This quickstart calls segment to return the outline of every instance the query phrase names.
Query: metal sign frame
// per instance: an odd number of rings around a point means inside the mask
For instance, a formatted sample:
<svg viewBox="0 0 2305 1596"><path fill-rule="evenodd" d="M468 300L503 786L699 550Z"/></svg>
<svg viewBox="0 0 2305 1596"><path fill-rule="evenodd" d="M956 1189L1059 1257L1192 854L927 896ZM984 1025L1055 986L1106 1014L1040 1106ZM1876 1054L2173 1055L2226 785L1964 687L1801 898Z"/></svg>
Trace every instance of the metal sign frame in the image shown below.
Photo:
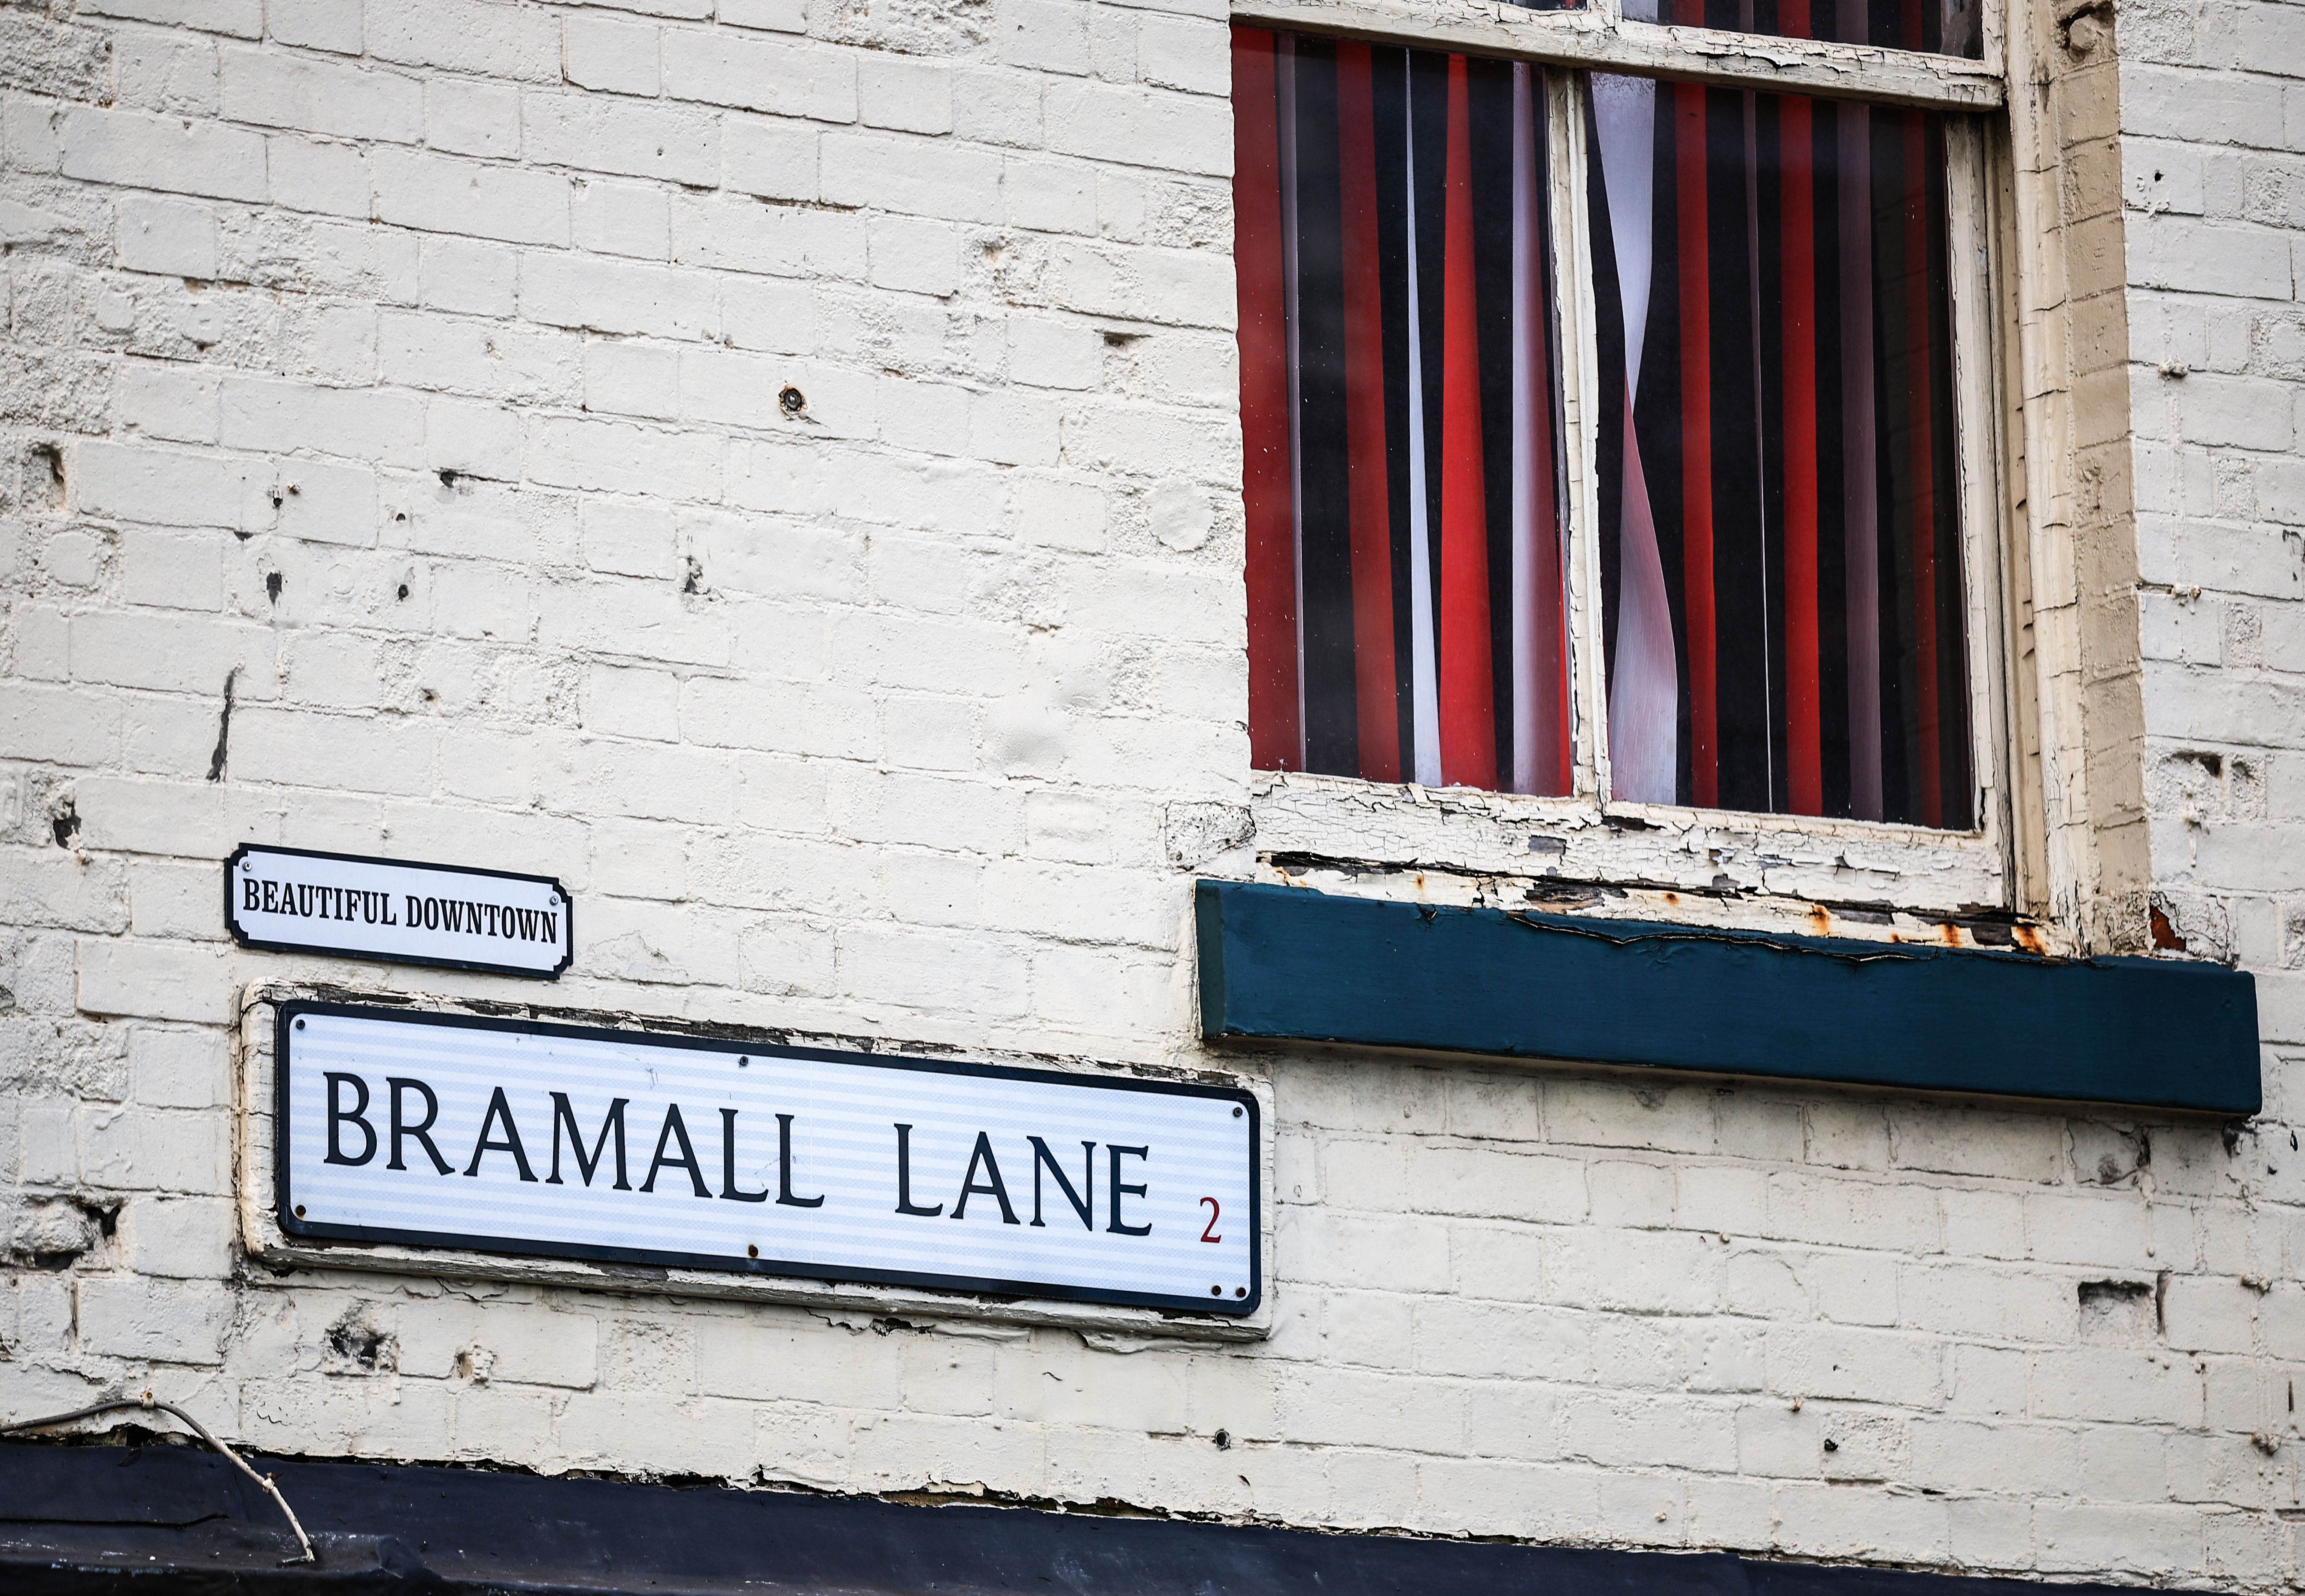
<svg viewBox="0 0 2305 1596"><path fill-rule="evenodd" d="M1139 1307L1239 1320L1257 1313L1265 1301L1263 1127L1257 1099L1247 1090L1206 1084L778 1045L764 1042L293 998L278 1002L275 1011L272 1130L273 1219L284 1236L300 1241L394 1245L420 1249L704 1270L725 1276L794 1278L1016 1298ZM1232 1105L1242 1118L1246 1147L1248 1289L1244 1298L1221 1298L1116 1290L1045 1281L833 1265L805 1261L758 1258L319 1222L297 1218L290 1183L291 1091L296 1022L315 1014L743 1056L1212 1099Z"/></svg>

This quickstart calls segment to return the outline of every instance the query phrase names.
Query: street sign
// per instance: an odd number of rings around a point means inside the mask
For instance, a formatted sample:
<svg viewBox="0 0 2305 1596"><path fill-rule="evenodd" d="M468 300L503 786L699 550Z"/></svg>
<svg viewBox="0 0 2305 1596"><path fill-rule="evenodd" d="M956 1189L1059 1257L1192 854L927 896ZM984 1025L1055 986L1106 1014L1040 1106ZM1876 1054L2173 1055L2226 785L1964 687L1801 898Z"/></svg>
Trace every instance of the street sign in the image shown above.
<svg viewBox="0 0 2305 1596"><path fill-rule="evenodd" d="M1251 1093L1215 1087L296 1000L278 1011L276 1159L279 1227L290 1236L642 1263L1246 1315L1261 1304L1259 1116Z"/></svg>
<svg viewBox="0 0 2305 1596"><path fill-rule="evenodd" d="M573 907L566 891L552 878L252 845L240 846L225 863L225 923L241 946L275 951L293 951L556 979L573 961Z"/></svg>

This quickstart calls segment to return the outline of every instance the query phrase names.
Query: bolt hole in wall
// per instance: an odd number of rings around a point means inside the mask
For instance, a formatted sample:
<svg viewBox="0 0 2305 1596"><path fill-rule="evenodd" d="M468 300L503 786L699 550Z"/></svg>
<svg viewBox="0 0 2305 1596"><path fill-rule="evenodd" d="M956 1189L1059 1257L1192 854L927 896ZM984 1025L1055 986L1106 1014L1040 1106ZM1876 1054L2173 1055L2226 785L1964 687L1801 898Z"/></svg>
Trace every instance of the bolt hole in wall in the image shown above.
<svg viewBox="0 0 2305 1596"><path fill-rule="evenodd" d="M1600 666L1614 799L1969 828L1975 822L1952 360L1944 115L1905 108L1592 73L1577 106L1592 155L1585 207L1597 322ZM1522 64L1241 28L1235 43L1253 758L1257 767L1557 795L1572 791L1575 577L1557 305L1546 74ZM1973 6L1676 4L1669 21L1975 54Z"/></svg>
<svg viewBox="0 0 2305 1596"><path fill-rule="evenodd" d="M66 499L65 467L61 448L54 445L35 445L30 452L24 497L28 505L55 509L63 508Z"/></svg>

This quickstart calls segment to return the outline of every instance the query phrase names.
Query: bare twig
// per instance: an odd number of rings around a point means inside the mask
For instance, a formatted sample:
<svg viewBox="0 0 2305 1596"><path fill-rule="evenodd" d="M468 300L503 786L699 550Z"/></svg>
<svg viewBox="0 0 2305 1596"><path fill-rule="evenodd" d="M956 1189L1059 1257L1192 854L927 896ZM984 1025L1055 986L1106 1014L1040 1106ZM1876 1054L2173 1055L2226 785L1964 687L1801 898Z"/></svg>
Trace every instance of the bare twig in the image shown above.
<svg viewBox="0 0 2305 1596"><path fill-rule="evenodd" d="M183 1422L203 1440L267 1492L286 1517L302 1549L302 1557L286 1560L286 1565L318 1562L312 1544L271 1476L258 1474L238 1454L186 1411L169 1403L157 1401L148 1389L139 1398L107 1401L60 1414L0 1424L0 1435L53 1427L87 1418L123 1410L156 1411L168 1413Z"/></svg>

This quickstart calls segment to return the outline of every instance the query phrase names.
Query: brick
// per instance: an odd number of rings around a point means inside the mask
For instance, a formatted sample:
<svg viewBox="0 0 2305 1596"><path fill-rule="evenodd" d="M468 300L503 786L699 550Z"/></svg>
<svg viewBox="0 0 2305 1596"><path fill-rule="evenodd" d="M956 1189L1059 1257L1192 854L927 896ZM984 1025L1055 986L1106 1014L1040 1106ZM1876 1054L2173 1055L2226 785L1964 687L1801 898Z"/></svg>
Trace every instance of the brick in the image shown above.
<svg viewBox="0 0 2305 1596"><path fill-rule="evenodd" d="M999 8L999 41L1000 58L1005 65L1076 74L1089 71L1090 60L1085 15L1079 8L1043 0L1004 0Z"/></svg>
<svg viewBox="0 0 2305 1596"><path fill-rule="evenodd" d="M70 471L76 502L85 513L170 525L214 526L251 531L268 526L274 514L270 497L273 472L261 462L91 442L77 447Z"/></svg>
<svg viewBox="0 0 2305 1596"><path fill-rule="evenodd" d="M91 30L71 27L46 32L42 61L36 66L27 59L22 69L44 72L46 91L71 98L103 98L102 93L89 93L102 82L102 47L112 50L114 103L189 115L214 115L217 108L217 52L211 41L201 38L171 38L158 33L133 33L95 47L98 37ZM18 51L29 56L30 41L20 31L17 35Z"/></svg>
<svg viewBox="0 0 2305 1596"><path fill-rule="evenodd" d="M804 0L720 0L717 13L724 25L792 33L804 32L806 25Z"/></svg>
<svg viewBox="0 0 2305 1596"><path fill-rule="evenodd" d="M819 197L819 130L804 123L732 115L723 122L725 181L731 191L772 200L812 200Z"/></svg>
<svg viewBox="0 0 2305 1596"><path fill-rule="evenodd" d="M265 772L273 781L341 792L414 794L431 790L433 729L421 721L252 708L234 713L233 758L236 768Z"/></svg>
<svg viewBox="0 0 2305 1596"><path fill-rule="evenodd" d="M164 1363L212 1365L221 1362L223 1343L232 1317L233 1298L220 1282L173 1282L123 1278L82 1281L75 1288L77 1322L82 1345L98 1354Z"/></svg>
<svg viewBox="0 0 2305 1596"><path fill-rule="evenodd" d="M446 317L401 312L383 315L378 328L378 363L384 380L414 388L430 388L496 399L549 403L570 400L581 386L580 342L561 330L498 327Z"/></svg>
<svg viewBox="0 0 2305 1596"><path fill-rule="evenodd" d="M213 539L155 532L131 527L120 536L120 597L131 604L152 604L164 609L219 609L224 595L224 554Z"/></svg>
<svg viewBox="0 0 2305 1596"><path fill-rule="evenodd" d="M123 1256L140 1275L160 1279L213 1279L226 1274L232 1266L236 1224L232 1204L218 1199L157 1197L134 1200L125 1205L120 1218Z"/></svg>
<svg viewBox="0 0 2305 1596"><path fill-rule="evenodd" d="M268 169L273 202L292 210L313 211L365 219L372 208L372 190L365 155L353 146L277 136L268 141Z"/></svg>
<svg viewBox="0 0 2305 1596"><path fill-rule="evenodd" d="M910 216L967 222L996 222L1001 219L1000 157L989 152L936 141L873 134L828 132L820 142L820 164L822 197L836 204L874 207Z"/></svg>
<svg viewBox="0 0 2305 1596"><path fill-rule="evenodd" d="M72 623L73 671L79 680L158 691L220 694L227 674L236 670L250 678L244 695L254 700L269 697L275 637L269 629L215 615L115 612L77 616Z"/></svg>
<svg viewBox="0 0 2305 1596"><path fill-rule="evenodd" d="M520 296L522 313L532 319L557 327L681 339L711 336L719 329L719 317L715 284L692 274L656 266L557 254L531 254L523 260Z"/></svg>
<svg viewBox="0 0 2305 1596"><path fill-rule="evenodd" d="M1139 57L1142 78L1149 84L1201 94L1222 96L1231 91L1231 67L1227 30L1213 20L1155 14L1144 17L1139 33Z"/></svg>
<svg viewBox="0 0 2305 1596"><path fill-rule="evenodd" d="M856 71L852 55L816 44L777 38L754 38L718 30L669 30L662 38L663 86L667 97L830 123L851 123L856 117Z"/></svg>
<svg viewBox="0 0 2305 1596"><path fill-rule="evenodd" d="M233 1006L221 948L165 942L90 940L81 944L77 1003L84 1013L217 1024L231 1018Z"/></svg>
<svg viewBox="0 0 2305 1596"><path fill-rule="evenodd" d="M791 602L857 602L863 597L866 542L850 531L720 512L697 510L683 513L680 524L683 540L703 565L717 590L755 595ZM822 666L808 674L820 675Z"/></svg>
<svg viewBox="0 0 2305 1596"><path fill-rule="evenodd" d="M594 412L668 420L679 415L678 380L679 356L677 350L656 345L615 342L588 347L585 359L585 408Z"/></svg>
<svg viewBox="0 0 2305 1596"><path fill-rule="evenodd" d="M1705 1238L1673 1233L1578 1230L1560 1236L1550 1261L1549 1285L1553 1300L1579 1302L1634 1312L1695 1313L1711 1311L1719 1303L1722 1249Z"/></svg>
<svg viewBox="0 0 2305 1596"><path fill-rule="evenodd" d="M764 208L746 200L707 200L684 195L674 203L673 220L675 259L683 264L787 276L805 272L839 278L862 279L865 262L865 229L862 218L843 213L790 208Z"/></svg>
<svg viewBox="0 0 2305 1596"><path fill-rule="evenodd" d="M510 86L476 83L453 79L437 79L425 85L424 140L434 150L479 157L510 157L521 153L523 142L522 96Z"/></svg>
<svg viewBox="0 0 2305 1596"><path fill-rule="evenodd" d="M578 250L664 261L670 255L669 204L662 190L636 184L589 181L579 184L574 192L574 241Z"/></svg>
<svg viewBox="0 0 2305 1596"><path fill-rule="evenodd" d="M2169 1346L2183 1350L2247 1354L2253 1349L2259 1297L2256 1292L2232 1279L2180 1275L2170 1278L2158 1303Z"/></svg>
<svg viewBox="0 0 2305 1596"><path fill-rule="evenodd" d="M1096 230L1096 188L1093 167L1083 163L1059 163L1010 158L1003 166L1002 190L1005 219L1012 225L1044 232L1093 235Z"/></svg>
<svg viewBox="0 0 2305 1596"><path fill-rule="evenodd" d="M230 1061L227 1048L215 1032L149 1026L139 1026L131 1035L129 1052L135 1099L141 1104L165 1108L210 1108L230 1100Z"/></svg>
<svg viewBox="0 0 2305 1596"><path fill-rule="evenodd" d="M621 103L585 93L528 97L524 114L529 158L551 165L703 185L714 183L721 172L718 119L689 109Z"/></svg>
<svg viewBox="0 0 2305 1596"><path fill-rule="evenodd" d="M129 111L77 108L65 112L62 132L62 169L65 176L94 182L243 200L262 200L266 192L264 140L255 133L201 121L155 116Z"/></svg>
<svg viewBox="0 0 2305 1596"><path fill-rule="evenodd" d="M227 47L221 56L222 112L229 121L345 138L413 144L423 135L425 90L419 80L399 73L341 64L274 50Z"/></svg>
<svg viewBox="0 0 2305 1596"><path fill-rule="evenodd" d="M206 277L217 276L218 250L216 216L208 206L139 196L122 200L115 225L117 263L126 269Z"/></svg>
<svg viewBox="0 0 2305 1596"><path fill-rule="evenodd" d="M536 480L565 487L622 492L659 492L675 498L712 498L719 495L721 454L716 440L690 434L583 419L544 417L530 421L527 444L528 467Z"/></svg>
<svg viewBox="0 0 2305 1596"><path fill-rule="evenodd" d="M1230 143L1223 102L1204 97L1188 97L1093 82L1060 82L1049 88L1046 104L1048 147L1056 152L1125 165L1156 164L1165 169L1222 176L1231 170ZM1161 155L1157 163L1145 159L1156 149Z"/></svg>
<svg viewBox="0 0 2305 1596"><path fill-rule="evenodd" d="M368 51L380 60L527 81L557 81L560 69L557 30L551 14L498 0L396 0L391 6L370 6L367 17Z"/></svg>
<svg viewBox="0 0 2305 1596"><path fill-rule="evenodd" d="M219 440L231 447L284 453L314 453L386 465L414 466L421 463L422 407L416 396L387 390L329 388L314 385L231 378L220 385Z"/></svg>
<svg viewBox="0 0 2305 1596"><path fill-rule="evenodd" d="M378 219L426 232L459 234L522 243L565 245L568 239L568 185L557 174L478 165L457 158L379 149L371 157Z"/></svg>
<svg viewBox="0 0 2305 1596"><path fill-rule="evenodd" d="M277 43L358 55L362 47L362 0L266 0L267 32Z"/></svg>
<svg viewBox="0 0 2305 1596"><path fill-rule="evenodd" d="M567 18L563 25L562 72L568 81L586 89L651 97L658 93L660 83L658 28L621 19L577 13Z"/></svg>
<svg viewBox="0 0 2305 1596"><path fill-rule="evenodd" d="M953 127L953 83L951 68L940 64L875 53L863 57L857 63L860 118L866 126L930 134L949 133Z"/></svg>

